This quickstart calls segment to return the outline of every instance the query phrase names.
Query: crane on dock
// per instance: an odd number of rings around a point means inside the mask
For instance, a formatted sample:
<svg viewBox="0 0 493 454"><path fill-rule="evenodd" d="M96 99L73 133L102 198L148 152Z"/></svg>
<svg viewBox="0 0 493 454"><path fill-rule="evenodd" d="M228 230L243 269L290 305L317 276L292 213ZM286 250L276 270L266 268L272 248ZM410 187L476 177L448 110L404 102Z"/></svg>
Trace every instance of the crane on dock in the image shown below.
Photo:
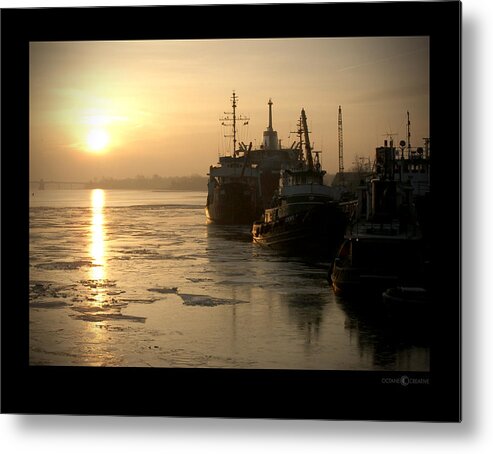
<svg viewBox="0 0 493 454"><path fill-rule="evenodd" d="M344 176L343 153L343 128L342 111L341 106L339 106L338 113L338 137L339 159L339 172L342 183L344 180Z"/></svg>

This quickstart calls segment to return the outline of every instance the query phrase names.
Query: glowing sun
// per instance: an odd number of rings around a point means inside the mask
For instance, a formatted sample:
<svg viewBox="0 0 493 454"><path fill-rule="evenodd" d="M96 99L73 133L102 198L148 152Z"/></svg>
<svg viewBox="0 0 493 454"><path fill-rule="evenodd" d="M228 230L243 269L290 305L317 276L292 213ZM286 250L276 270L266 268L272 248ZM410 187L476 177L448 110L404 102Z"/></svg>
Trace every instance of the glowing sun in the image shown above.
<svg viewBox="0 0 493 454"><path fill-rule="evenodd" d="M87 134L86 141L89 151L100 152L104 150L107 146L109 144L110 138L109 134L105 130L101 129L93 129Z"/></svg>

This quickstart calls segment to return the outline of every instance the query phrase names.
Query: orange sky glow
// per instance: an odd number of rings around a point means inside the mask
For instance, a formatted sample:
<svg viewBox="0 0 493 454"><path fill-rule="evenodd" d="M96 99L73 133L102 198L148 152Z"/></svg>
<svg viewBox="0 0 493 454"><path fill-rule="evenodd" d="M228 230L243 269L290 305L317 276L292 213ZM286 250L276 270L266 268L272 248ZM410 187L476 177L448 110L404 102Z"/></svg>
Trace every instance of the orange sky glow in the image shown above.
<svg viewBox="0 0 493 454"><path fill-rule="evenodd" d="M372 157L375 147L382 144L386 134L393 133L396 141L406 138L407 110L411 119L411 144L421 146L423 137L429 137L429 42L427 37L354 38L146 41L70 42L32 42L30 48L30 179L81 181L104 177L123 178L139 175L182 176L194 174L205 175L212 164L232 146L219 119L231 110L230 98L234 89L239 98L237 113L249 117L251 121L239 131L239 140L260 146L263 131L268 123L268 100L273 100L273 125L284 145L289 147L296 138L294 133L301 108L305 108L315 149L322 149L322 164L329 173L336 173L338 166L338 106L342 105L344 134L344 167L350 169L356 157Z"/></svg>

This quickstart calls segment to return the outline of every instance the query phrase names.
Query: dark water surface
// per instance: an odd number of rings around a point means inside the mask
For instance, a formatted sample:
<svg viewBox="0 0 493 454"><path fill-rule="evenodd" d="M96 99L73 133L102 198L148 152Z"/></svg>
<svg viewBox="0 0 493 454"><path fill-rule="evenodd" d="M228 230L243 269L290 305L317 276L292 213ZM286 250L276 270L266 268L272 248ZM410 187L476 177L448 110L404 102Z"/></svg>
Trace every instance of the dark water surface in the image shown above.
<svg viewBox="0 0 493 454"><path fill-rule="evenodd" d="M68 365L301 369L429 371L429 344L427 332L414 323L387 317L378 306L362 301L351 303L343 301L334 295L327 280L328 263L285 257L253 244L248 227L206 225L204 210L206 192L95 190L46 190L37 192L30 199L30 363L34 365Z"/></svg>

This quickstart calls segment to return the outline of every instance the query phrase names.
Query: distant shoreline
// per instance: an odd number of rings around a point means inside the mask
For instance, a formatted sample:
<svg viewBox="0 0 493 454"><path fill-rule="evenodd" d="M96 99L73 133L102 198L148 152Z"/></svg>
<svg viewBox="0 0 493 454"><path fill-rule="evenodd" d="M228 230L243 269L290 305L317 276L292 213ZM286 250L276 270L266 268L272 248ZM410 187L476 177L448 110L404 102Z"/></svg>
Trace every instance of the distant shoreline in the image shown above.
<svg viewBox="0 0 493 454"><path fill-rule="evenodd" d="M136 191L159 192L200 192L207 193L207 188L199 189L161 189L139 188L107 188L99 187L95 186L90 188L84 187L78 187L74 188L64 187L59 188L55 187L50 187L43 189L38 189L31 187L30 190L31 194L46 191L55 191L62 190L66 191L77 190L87 190L89 191L97 189L105 190L128 191Z"/></svg>
<svg viewBox="0 0 493 454"><path fill-rule="evenodd" d="M137 176L132 178L116 179L108 177L103 177L91 180L85 183L79 182L44 180L40 180L30 181L30 191L34 192L45 189L101 189L134 190L147 190L155 192L180 191L207 191L208 176L196 175L176 177L162 177L155 175L151 177ZM324 184L331 185L335 175L331 174L326 174L324 178Z"/></svg>
<svg viewBox="0 0 493 454"><path fill-rule="evenodd" d="M147 177L141 175L131 178L116 179L109 177L94 178L87 182L60 181L41 179L30 182L30 188L47 189L116 189L129 190L133 189L138 190L165 191L206 191L207 187L208 177L196 174L193 175L176 177L162 177L158 175Z"/></svg>

